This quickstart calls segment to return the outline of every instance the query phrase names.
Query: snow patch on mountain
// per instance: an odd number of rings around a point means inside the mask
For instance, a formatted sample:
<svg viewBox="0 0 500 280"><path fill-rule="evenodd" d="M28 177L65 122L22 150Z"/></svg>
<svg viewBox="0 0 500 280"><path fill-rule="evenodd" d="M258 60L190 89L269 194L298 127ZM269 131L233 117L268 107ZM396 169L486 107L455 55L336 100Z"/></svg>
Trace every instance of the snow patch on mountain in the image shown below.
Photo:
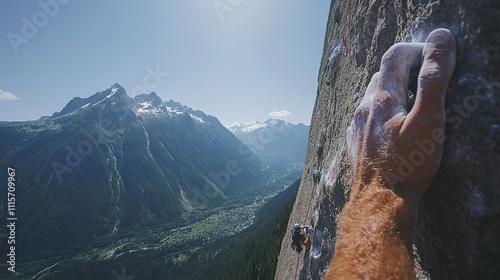
<svg viewBox="0 0 500 280"><path fill-rule="evenodd" d="M86 108L90 105L92 104L90 103L88 103L86 104L81 107L81 109L85 109Z"/></svg>
<svg viewBox="0 0 500 280"><path fill-rule="evenodd" d="M106 99L109 99L110 98L117 93L118 89L117 87L113 87L112 89L111 87L111 93L106 96Z"/></svg>
<svg viewBox="0 0 500 280"><path fill-rule="evenodd" d="M145 106L138 109L137 110L138 113L141 114L156 115L160 115L164 114L164 111L160 108L156 108L149 106Z"/></svg>
<svg viewBox="0 0 500 280"><path fill-rule="evenodd" d="M190 117L196 121L200 123L205 123L205 121L203 119L192 114L189 114Z"/></svg>
<svg viewBox="0 0 500 280"><path fill-rule="evenodd" d="M137 109L137 113L140 114L157 115L155 116L163 115L166 113L166 109L164 105L163 107L163 104L159 106L155 106L151 103L153 103L153 100L150 101L142 102L137 103L139 104L140 108Z"/></svg>
<svg viewBox="0 0 500 280"><path fill-rule="evenodd" d="M184 113L183 112L174 108L167 106L166 105L167 112L171 113L172 114L180 115Z"/></svg>

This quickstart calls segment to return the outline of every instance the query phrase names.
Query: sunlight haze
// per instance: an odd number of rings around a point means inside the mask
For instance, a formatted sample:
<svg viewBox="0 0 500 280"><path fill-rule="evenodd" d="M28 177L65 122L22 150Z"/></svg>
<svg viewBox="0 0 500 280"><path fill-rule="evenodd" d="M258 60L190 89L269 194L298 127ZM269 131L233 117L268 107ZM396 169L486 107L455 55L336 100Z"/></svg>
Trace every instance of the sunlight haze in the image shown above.
<svg viewBox="0 0 500 280"><path fill-rule="evenodd" d="M74 97L87 97L97 92L105 90L115 83L121 84L132 98L144 88L146 92L155 91L165 102L171 99L216 117L224 124L255 120L264 121L271 116L285 116L289 122L309 124L317 90L317 76L321 56L330 1L266 1L262 0L220 1L205 0L163 1L158 0L142 1L96 1L41 0L37 1L1 1L0 6L0 62L0 121L32 120L58 112Z"/></svg>

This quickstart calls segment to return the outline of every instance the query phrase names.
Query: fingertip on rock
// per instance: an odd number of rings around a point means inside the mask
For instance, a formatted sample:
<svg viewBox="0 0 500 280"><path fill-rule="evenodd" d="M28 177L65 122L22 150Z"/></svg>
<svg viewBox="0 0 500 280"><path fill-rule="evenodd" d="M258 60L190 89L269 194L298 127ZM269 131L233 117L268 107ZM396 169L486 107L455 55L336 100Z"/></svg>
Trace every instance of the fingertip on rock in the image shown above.
<svg viewBox="0 0 500 280"><path fill-rule="evenodd" d="M443 28L439 28L434 30L429 34L427 38L426 43L431 43L439 46L443 46L453 47L454 49L455 43L455 39L453 34L449 29Z"/></svg>
<svg viewBox="0 0 500 280"><path fill-rule="evenodd" d="M454 36L451 31L445 28L439 28L434 30L428 35L423 53L423 64L420 73L420 78L427 80L448 80L452 74L454 70L456 59L456 45Z"/></svg>

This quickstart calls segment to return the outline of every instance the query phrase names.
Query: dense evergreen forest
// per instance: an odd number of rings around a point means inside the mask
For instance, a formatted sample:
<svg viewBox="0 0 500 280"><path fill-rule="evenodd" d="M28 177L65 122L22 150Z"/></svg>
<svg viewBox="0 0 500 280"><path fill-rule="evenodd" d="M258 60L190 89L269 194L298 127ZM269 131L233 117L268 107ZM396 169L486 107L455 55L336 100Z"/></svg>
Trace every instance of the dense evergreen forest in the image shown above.
<svg viewBox="0 0 500 280"><path fill-rule="evenodd" d="M63 269L51 273L45 276L44 279L173 279L252 279L274 279L275 272L283 236L290 226L288 222L300 182L297 181L284 191L269 200L256 214L257 220L253 225L234 235L205 242L186 243L174 247L128 253L116 258L100 261L89 261L79 262Z"/></svg>
<svg viewBox="0 0 500 280"><path fill-rule="evenodd" d="M225 240L220 240L220 244L215 245L213 248L204 248L207 250L217 251L223 248L226 250L220 252L209 261L199 263L204 263L196 271L186 274L184 279L225 279L229 280L238 279L246 279L250 280L263 279L274 279L275 272L284 232L289 228L288 222L290 213L291 213L300 181L297 181L284 192L270 200L258 213L258 221L252 226L238 234ZM198 261L195 259L193 265Z"/></svg>

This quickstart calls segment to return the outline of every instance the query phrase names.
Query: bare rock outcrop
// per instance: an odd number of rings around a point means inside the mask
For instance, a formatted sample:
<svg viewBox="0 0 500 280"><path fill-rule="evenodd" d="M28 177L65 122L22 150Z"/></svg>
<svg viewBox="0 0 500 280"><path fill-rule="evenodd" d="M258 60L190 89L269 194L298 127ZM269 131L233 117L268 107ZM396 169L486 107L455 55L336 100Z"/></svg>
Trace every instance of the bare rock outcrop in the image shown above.
<svg viewBox="0 0 500 280"><path fill-rule="evenodd" d="M421 201L415 240L416 269L419 279L500 279L500 3L496 0L472 1L418 0L398 1L380 0L332 1L319 73L317 98L313 114L307 155L301 184L289 223L311 224L316 228L311 249L297 253L290 248L289 232L285 233L275 279L321 279L333 255L337 216L349 196L350 172L346 151L346 130L372 76L378 70L382 54L395 42L424 41L428 33L438 27L449 28L456 37L458 49L457 66L448 91L446 102L447 118L443 160L437 175ZM312 173L317 169L322 174L319 183L315 183Z"/></svg>

